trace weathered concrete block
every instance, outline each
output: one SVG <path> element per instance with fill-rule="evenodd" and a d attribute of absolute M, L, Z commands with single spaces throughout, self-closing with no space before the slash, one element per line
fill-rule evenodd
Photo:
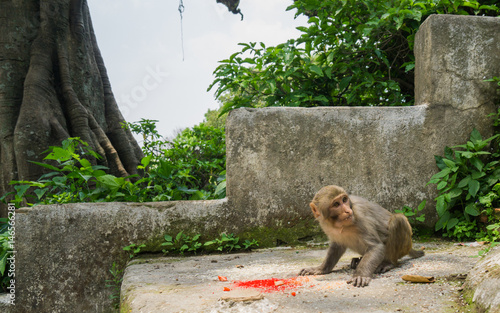
<path fill-rule="evenodd" d="M 296 218 L 313 218 L 308 205 L 315 192 L 325 185 L 334 184 L 343 186 L 352 193 L 364 196 L 379 202 L 389 209 L 399 209 L 406 204 L 417 204 L 428 195 L 428 190 L 423 186 L 435 170 L 433 154 L 441 150 L 425 140 L 427 106 L 411 107 L 359 107 L 239 109 L 231 112 L 227 120 L 227 194 L 231 207 L 247 207 L 248 214 L 242 217 L 250 223 L 258 220 L 270 225 L 286 226 L 285 221 Z"/>
<path fill-rule="evenodd" d="M 485 258 L 475 265 L 468 275 L 464 287 L 466 297 L 476 305 L 479 312 L 500 313 L 500 248 L 498 248 L 494 251 L 491 251 Z"/>
<path fill-rule="evenodd" d="M 17 214 L 16 221 L 16 297 L 14 312 L 109 312 L 112 308 L 109 296 L 112 290 L 105 287 L 107 279 L 112 278 L 109 272 L 114 261 L 123 267 L 129 255 L 121 249 L 130 244 L 146 243 L 151 247 L 158 246 L 161 241 L 152 242 L 155 238 L 160 241 L 164 234 L 174 235 L 181 231 L 189 230 L 209 236 L 213 238 L 219 235 L 219 230 L 224 229 L 226 221 L 223 217 L 227 214 L 227 200 L 218 201 L 198 201 L 146 203 L 94 203 L 40 206 L 29 209 L 20 209 L 27 214 Z"/>
<path fill-rule="evenodd" d="M 430 104 L 434 106 L 449 106 L 460 110 L 475 109 L 483 105 L 490 105 L 494 101 L 498 94 L 493 82 L 484 82 L 484 80 L 500 75 L 500 19 L 492 17 L 462 16 L 454 15 L 431 15 L 421 26 L 415 37 L 415 43 L 414 52 L 417 59 L 415 70 L 415 92 L 416 104 Z"/>

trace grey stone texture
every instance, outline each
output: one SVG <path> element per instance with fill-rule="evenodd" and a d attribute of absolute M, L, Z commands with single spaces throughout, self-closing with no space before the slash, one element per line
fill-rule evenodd
<path fill-rule="evenodd" d="M 486 257 L 476 264 L 472 270 L 468 274 L 464 287 L 467 297 L 475 303 L 479 312 L 500 313 L 500 249 L 497 249 L 488 253 Z"/>
<path fill-rule="evenodd" d="M 231 112 L 227 121 L 227 199 L 219 201 L 200 201 L 149 203 L 98 203 L 42 206 L 19 210 L 16 219 L 16 312 L 105 312 L 110 310 L 110 289 L 105 287 L 113 261 L 124 266 L 129 257 L 121 248 L 134 243 L 148 243 L 148 250 L 154 251 L 165 233 L 172 234 L 187 230 L 214 238 L 221 232 L 232 232 L 243 236 L 259 229 L 267 235 L 256 239 L 290 242 L 280 237 L 288 229 L 298 237 L 305 238 L 318 231 L 307 204 L 320 187 L 329 184 L 343 185 L 349 192 L 375 200 L 390 210 L 400 209 L 404 205 L 416 206 L 424 199 L 429 199 L 426 215 L 428 224 L 435 221 L 432 200 L 435 196 L 435 187 L 424 185 L 437 170 L 433 156 L 443 152 L 444 147 L 464 143 L 475 126 L 485 136 L 492 134 L 491 121 L 485 116 L 495 111 L 495 84 L 482 81 L 493 76 L 500 76 L 500 19 L 478 17 L 432 16 L 422 25 L 415 42 L 417 105 L 413 107 L 369 108 L 365 107 L 300 109 L 296 108 L 241 109 Z"/>
<path fill-rule="evenodd" d="M 109 272 L 114 261 L 122 268 L 130 257 L 122 248 L 131 244 L 145 243 L 149 245 L 149 250 L 162 250 L 159 245 L 165 234 L 176 234 L 181 231 L 190 230 L 213 237 L 219 234 L 223 218 L 227 210 L 227 200 L 216 201 L 200 201 L 141 203 L 84 203 L 61 205 L 39 206 L 29 209 L 21 209 L 17 215 L 16 234 L 16 298 L 14 312 L 109 312 L 112 307 L 109 298 L 112 290 L 106 287 L 106 280 L 113 279 Z"/>
<path fill-rule="evenodd" d="M 416 247 L 425 246 L 426 253 L 424 257 L 416 259 L 403 258 L 397 268 L 383 274 L 376 275 L 368 287 L 362 288 L 354 287 L 346 282 L 354 273 L 350 268 L 351 258 L 359 255 L 348 250 L 331 273 L 325 275 L 298 277 L 298 285 L 282 291 L 265 293 L 262 289 L 246 289 L 237 287 L 232 283 L 239 281 L 265 280 L 270 278 L 285 279 L 295 279 L 301 268 L 320 265 L 326 254 L 326 249 L 300 248 L 263 249 L 256 252 L 226 255 L 193 256 L 184 258 L 167 257 L 141 258 L 131 261 L 126 268 L 121 291 L 122 301 L 122 312 L 153 312 L 158 313 L 191 312 L 196 313 L 259 312 L 294 313 L 343 312 L 341 313 L 388 312 L 420 313 L 467 312 L 456 300 L 460 294 L 460 286 L 466 274 L 480 259 L 471 257 L 477 254 L 482 247 L 462 246 L 447 242 L 436 242 L 417 243 Z M 428 284 L 405 283 L 401 278 L 405 275 L 417 275 L 436 278 L 436 283 Z M 254 296 L 260 294 L 264 296 L 262 300 L 240 303 L 236 301 L 223 301 L 219 299 L 243 296 Z M 218 276 L 225 276 L 228 281 L 219 281 Z M 498 291 L 498 285 L 492 287 L 491 291 Z M 232 290 L 228 292 L 223 290 L 224 286 Z"/>

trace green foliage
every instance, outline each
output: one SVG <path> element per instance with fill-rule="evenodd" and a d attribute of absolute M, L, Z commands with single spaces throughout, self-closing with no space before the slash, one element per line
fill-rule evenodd
<path fill-rule="evenodd" d="M 499 127 L 500 125 L 500 106 L 499 106 L 496 113 L 493 113 L 488 116 L 492 117 L 494 120 L 493 126 Z M 500 90 L 500 77 L 494 77 L 491 79 L 484 80 L 487 82 L 496 82 L 496 83 L 498 86 L 498 88 L 496 89 Z"/>
<path fill-rule="evenodd" d="M 225 130 L 225 126 L 227 117 L 227 113 L 225 114 L 221 114 L 222 111 L 220 107 L 218 110 L 211 110 L 209 109 L 205 114 L 205 120 L 203 123 L 204 126 L 207 126 L 217 128 L 223 130 Z M 219 101 L 222 103 L 229 101 L 229 96 L 225 95 L 227 96 L 223 96 L 219 97 Z"/>
<path fill-rule="evenodd" d="M 262 43 L 241 43 L 241 50 L 222 60 L 214 72 L 215 79 L 208 89 L 216 88 L 215 94 L 218 99 L 230 95 L 223 107 L 222 113 L 240 107 L 281 106 L 307 107 L 345 105 L 409 105 L 413 103 L 413 75 L 414 64 L 413 45 L 414 37 L 421 23 L 431 14 L 459 14 L 498 15 L 498 9 L 494 1 L 434 0 L 401 1 L 344 0 L 296 0 L 287 10 L 297 9 L 296 15 L 305 15 L 309 17 L 308 26 L 296 28 L 303 33 L 300 37 L 269 48 Z"/>
<path fill-rule="evenodd" d="M 8 275 L 8 269 L 7 271 L 9 265 L 8 258 L 12 253 L 12 247 L 9 240 L 9 235 L 8 231 L 9 229 L 8 218 L 0 218 L 0 290 L 5 291 L 8 285 L 10 279 Z"/>
<path fill-rule="evenodd" d="M 164 237 L 165 242 L 160 245 L 166 247 L 161 251 L 164 253 L 177 253 L 181 254 L 188 253 L 196 253 L 202 250 L 209 251 L 212 247 L 215 251 L 226 252 L 230 252 L 234 250 L 249 250 L 259 246 L 258 242 L 255 239 L 251 240 L 245 240 L 240 246 L 239 237 L 235 237 L 234 234 L 221 234 L 220 238 L 216 238 L 212 240 L 201 242 L 199 241 L 200 235 L 198 234 L 191 236 L 184 234 L 182 231 L 177 234 L 175 238 L 167 234 Z"/>
<path fill-rule="evenodd" d="M 225 197 L 225 133 L 223 128 L 218 128 L 202 124 L 184 130 L 171 141 L 163 139 L 156 130 L 156 121 L 148 120 L 142 120 L 138 122 L 126 124 L 132 131 L 141 134 L 145 140 L 143 144 L 143 151 L 147 155 L 142 161 L 143 168 L 147 170 L 145 179 L 139 182 L 146 184 L 147 188 L 151 190 L 150 197 L 152 201 L 177 200 L 196 200 L 217 199 Z"/>
<path fill-rule="evenodd" d="M 142 248 L 146 247 L 146 245 L 144 244 L 139 245 L 133 244 L 130 245 L 122 248 L 124 249 L 122 250 L 129 252 L 129 258 L 133 258 L 134 257 L 138 254 L 140 253 Z"/>
<path fill-rule="evenodd" d="M 161 251 L 166 254 L 168 253 L 175 252 L 182 254 L 186 252 L 190 252 L 196 254 L 198 250 L 202 248 L 203 244 L 199 242 L 200 235 L 198 234 L 191 236 L 184 234 L 182 231 L 177 234 L 178 235 L 174 238 L 168 234 L 164 236 L 165 242 L 160 245 L 166 247 Z"/>
<path fill-rule="evenodd" d="M 470 140 L 464 145 L 459 145 L 451 148 L 445 147 L 444 157 L 436 156 L 436 164 L 441 171 L 432 177 L 428 184 L 436 184 L 439 194 L 436 199 L 436 208 L 439 219 L 435 226 L 435 230 L 443 230 L 447 236 L 461 240 L 479 238 L 485 236 L 485 232 L 480 227 L 474 218 L 482 214 L 487 216 L 491 222 L 498 219 L 493 215 L 492 207 L 496 207 L 500 204 L 498 194 L 500 187 L 498 183 L 500 179 L 499 154 L 487 152 L 490 142 L 498 138 L 500 133 L 484 140 L 478 130 L 474 129 L 470 136 Z"/>
<path fill-rule="evenodd" d="M 129 177 L 117 177 L 106 172 L 108 168 L 101 165 L 91 165 L 101 158 L 87 143 L 78 138 L 69 138 L 63 141 L 61 146 L 50 147 L 43 162 L 32 162 L 51 171 L 36 181 L 13 181 L 15 192 L 3 195 L 0 200 L 5 202 L 8 195 L 14 198 L 8 200 L 18 206 L 25 205 L 82 202 L 101 202 L 120 201 L 135 202 L 181 200 L 196 200 L 219 199 L 225 197 L 225 135 L 223 129 L 202 125 L 185 130 L 171 141 L 166 141 L 158 134 L 154 120 L 142 120 L 137 123 L 127 125 L 131 130 L 140 132 L 145 139 L 143 148 L 146 155 L 138 167 L 145 175 L 137 180 L 137 175 Z"/>
<path fill-rule="evenodd" d="M 162 155 L 162 150 L 167 148 L 167 144 L 156 128 L 156 124 L 159 120 L 153 120 L 141 118 L 141 120 L 133 123 L 123 122 L 122 125 L 123 128 L 130 129 L 134 133 L 139 134 L 143 137 L 142 148 L 144 155 L 148 156 L 152 155 L 154 158 L 158 158 Z"/>
<path fill-rule="evenodd" d="M 211 241 L 206 242 L 203 246 L 210 246 L 215 244 L 216 246 L 216 250 L 221 251 L 225 251 L 230 252 L 234 249 L 241 249 L 241 247 L 239 244 L 239 237 L 234 237 L 234 234 L 230 234 L 228 235 L 223 233 L 220 238 L 217 238 Z"/>
<path fill-rule="evenodd" d="M 170 144 L 170 149 L 164 151 L 164 164 L 172 169 L 171 178 L 175 185 L 183 189 L 186 194 L 190 192 L 194 195 L 190 199 L 207 199 L 215 190 L 217 186 L 217 179 L 225 169 L 225 135 L 224 130 L 208 126 L 202 124 L 191 129 L 186 129 L 177 136 Z M 203 193 L 201 190 L 208 191 Z"/>
<path fill-rule="evenodd" d="M 425 220 L 425 214 L 419 213 L 420 212 L 424 209 L 426 204 L 426 200 L 423 200 L 416 209 L 414 209 L 408 206 L 404 206 L 401 210 L 395 210 L 395 213 L 400 213 L 405 215 L 413 228 L 417 225 L 417 222 L 423 223 Z"/>
<path fill-rule="evenodd" d="M 109 270 L 112 276 L 112 280 L 106 280 L 106 288 L 110 288 L 112 289 L 112 293 L 109 297 L 110 300 L 112 300 L 113 307 L 118 310 L 120 305 L 120 300 L 121 284 L 123 280 L 123 269 L 119 269 L 119 267 L 114 261 L 112 266 L 113 267 Z"/>
<path fill-rule="evenodd" d="M 36 181 L 12 181 L 11 184 L 15 184 L 14 199 L 8 200 L 18 206 L 25 201 L 27 205 L 78 202 L 96 202 L 128 200 L 135 198 L 134 194 L 140 189 L 123 177 L 116 177 L 105 172 L 105 166 L 91 164 L 91 160 L 100 159 L 99 155 L 90 148 L 87 143 L 77 138 L 68 138 L 62 142 L 61 147 L 53 146 L 47 150 L 46 163 L 31 162 L 52 171 L 42 176 Z M 0 198 L 4 202 L 8 194 Z"/>

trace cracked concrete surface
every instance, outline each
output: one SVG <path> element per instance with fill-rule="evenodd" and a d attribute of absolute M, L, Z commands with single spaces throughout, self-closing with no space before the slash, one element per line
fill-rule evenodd
<path fill-rule="evenodd" d="M 325 249 L 309 248 L 297 248 L 265 249 L 247 253 L 182 257 L 150 257 L 133 260 L 126 269 L 122 286 L 121 312 L 262 312 L 350 312 L 461 312 L 465 310 L 460 301 L 462 286 L 466 275 L 481 258 L 474 258 L 481 247 L 459 246 L 450 242 L 416 243 L 416 247 L 425 246 L 426 255 L 418 259 L 403 258 L 399 267 L 383 274 L 376 275 L 368 287 L 356 288 L 346 283 L 353 271 L 349 267 L 350 259 L 357 255 L 348 251 L 343 257 L 332 273 L 327 275 L 300 277 L 285 285 L 283 290 L 269 292 L 265 289 L 247 289 L 235 287 L 235 282 L 274 278 L 283 279 L 295 278 L 302 268 L 320 264 L 326 253 Z M 437 282 L 429 284 L 418 284 L 405 282 L 400 278 L 404 275 L 434 276 Z M 231 298 L 254 297 L 263 294 L 262 299 L 250 301 L 232 301 Z M 218 276 L 227 277 L 228 281 L 219 281 Z M 224 287 L 231 290 L 224 292 Z"/>

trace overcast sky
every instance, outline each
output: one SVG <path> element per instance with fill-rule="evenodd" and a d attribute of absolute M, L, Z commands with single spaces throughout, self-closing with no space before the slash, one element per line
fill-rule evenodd
<path fill-rule="evenodd" d="M 299 36 L 296 26 L 306 25 L 306 19 L 302 17 L 294 19 L 295 11 L 284 11 L 291 4 L 293 0 L 241 0 L 240 7 L 245 19 L 240 21 L 240 15 L 232 15 L 223 4 L 217 4 L 215 0 L 183 0 L 184 10 L 182 21 L 183 27 L 183 46 L 181 39 L 181 19 L 178 9 L 180 0 L 88 0 L 91 15 L 99 47 L 102 52 L 115 97 L 126 120 L 130 122 L 137 121 L 143 118 L 159 120 L 158 127 L 161 134 L 165 136 L 171 136 L 175 130 L 193 126 L 203 121 L 207 109 L 216 109 L 220 105 L 214 98 L 214 89 L 207 93 L 207 88 L 213 80 L 212 74 L 219 61 L 240 50 L 237 44 L 241 42 L 263 42 L 267 45 L 275 45 Z M 184 62 L 182 48 L 184 46 Z"/>

